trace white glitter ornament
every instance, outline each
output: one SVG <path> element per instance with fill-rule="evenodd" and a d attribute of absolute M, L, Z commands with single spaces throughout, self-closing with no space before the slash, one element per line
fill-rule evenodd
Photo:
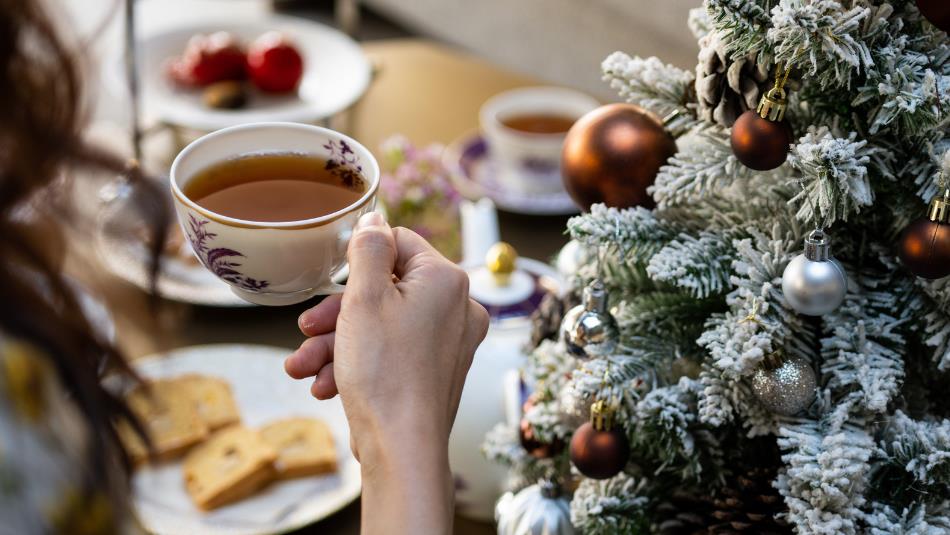
<path fill-rule="evenodd" d="M 500 498 L 496 506 L 497 534 L 502 535 L 574 535 L 575 532 L 570 520 L 570 502 L 558 484 L 550 481 L 543 481 L 525 488 L 515 494 L 509 491 Z"/>
<path fill-rule="evenodd" d="M 752 377 L 752 390 L 757 399 L 767 408 L 774 413 L 786 416 L 792 416 L 807 408 L 815 400 L 817 383 L 815 373 L 811 366 L 804 360 L 796 357 L 782 357 L 779 353 L 773 353 L 767 357 L 760 367 L 755 371 Z"/>
<path fill-rule="evenodd" d="M 830 253 L 830 239 L 820 230 L 815 230 L 806 237 L 804 252 L 791 260 L 783 272 L 782 283 L 783 294 L 789 305 L 799 313 L 812 316 L 820 316 L 833 311 L 842 303 L 847 291 L 847 278 L 843 268 Z"/>

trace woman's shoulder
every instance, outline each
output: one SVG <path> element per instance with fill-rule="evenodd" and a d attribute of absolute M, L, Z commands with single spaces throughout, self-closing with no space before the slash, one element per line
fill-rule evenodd
<path fill-rule="evenodd" d="M 40 533 L 68 533 L 80 535 L 93 535 L 119 532 L 109 490 L 97 487 L 90 480 L 87 468 L 92 459 L 93 437 L 80 412 L 60 380 L 52 362 L 44 352 L 29 342 L 6 335 L 0 330 L 0 517 L 9 533 L 27 534 Z"/>

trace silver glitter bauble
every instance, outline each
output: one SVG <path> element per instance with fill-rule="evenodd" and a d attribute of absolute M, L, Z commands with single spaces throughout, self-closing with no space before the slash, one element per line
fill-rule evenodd
<path fill-rule="evenodd" d="M 555 483 L 546 480 L 523 489 L 516 494 L 509 492 L 504 494 L 497 503 L 495 513 L 498 535 L 573 535 L 575 532 L 570 520 L 570 501 L 563 493 L 561 487 Z"/>
<path fill-rule="evenodd" d="M 785 299 L 792 308 L 799 313 L 814 316 L 824 315 L 836 309 L 842 303 L 847 291 L 847 278 L 843 268 L 830 254 L 830 240 L 821 230 L 815 230 L 805 240 L 805 249 L 803 253 L 795 257 L 785 268 L 782 279 L 782 287 Z"/>
<path fill-rule="evenodd" d="M 773 354 L 768 357 L 752 376 L 752 390 L 758 400 L 773 413 L 788 416 L 794 415 L 805 409 L 814 401 L 816 394 L 816 375 L 811 366 L 805 360 L 795 357 L 782 358 L 779 354 Z"/>
<path fill-rule="evenodd" d="M 619 338 L 619 331 L 616 321 L 609 311 L 608 306 L 608 297 L 603 284 L 600 280 L 595 280 L 584 289 L 582 303 L 572 308 L 566 312 L 561 324 L 561 334 L 569 353 L 577 357 L 588 358 L 611 355 L 615 351 Z"/>

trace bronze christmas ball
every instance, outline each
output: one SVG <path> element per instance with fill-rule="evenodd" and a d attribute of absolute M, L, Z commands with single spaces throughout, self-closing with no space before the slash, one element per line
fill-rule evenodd
<path fill-rule="evenodd" d="M 654 181 L 659 169 L 676 151 L 675 141 L 657 118 L 635 105 L 619 103 L 599 107 L 580 118 L 567 133 L 562 150 L 562 171 L 565 188 L 577 204 L 586 211 L 593 204 L 602 202 L 609 206 L 621 208 L 636 206 L 653 207 L 655 203 L 646 190 Z"/>
<path fill-rule="evenodd" d="M 899 255 L 902 262 L 911 272 L 920 277 L 928 279 L 937 279 L 950 275 L 950 224 L 935 222 L 926 217 L 921 217 L 910 224 L 905 230 L 900 240 L 899 247 Z"/>
<path fill-rule="evenodd" d="M 785 162 L 792 140 L 791 129 L 786 121 L 771 121 L 760 116 L 754 110 L 747 110 L 737 119 L 732 128 L 731 137 L 731 145 L 733 152 L 739 161 L 749 168 L 760 171 L 775 169 Z"/>
<path fill-rule="evenodd" d="M 947 0 L 917 0 L 917 6 L 922 15 L 936 27 L 946 32 L 950 33 L 950 2 Z"/>
<path fill-rule="evenodd" d="M 570 444 L 570 458 L 575 467 L 585 476 L 594 479 L 607 479 L 616 475 L 626 466 L 630 452 L 629 441 L 621 428 L 614 428 L 610 430 L 598 431 L 590 422 L 586 422 L 575 431 Z"/>

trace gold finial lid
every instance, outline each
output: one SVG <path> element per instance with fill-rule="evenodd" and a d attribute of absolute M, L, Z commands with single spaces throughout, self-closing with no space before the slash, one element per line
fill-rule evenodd
<path fill-rule="evenodd" d="M 496 282 L 500 286 L 508 286 L 512 274 L 516 268 L 517 253 L 513 246 L 505 242 L 498 242 L 489 249 L 486 255 L 486 267 L 493 276 Z"/>

